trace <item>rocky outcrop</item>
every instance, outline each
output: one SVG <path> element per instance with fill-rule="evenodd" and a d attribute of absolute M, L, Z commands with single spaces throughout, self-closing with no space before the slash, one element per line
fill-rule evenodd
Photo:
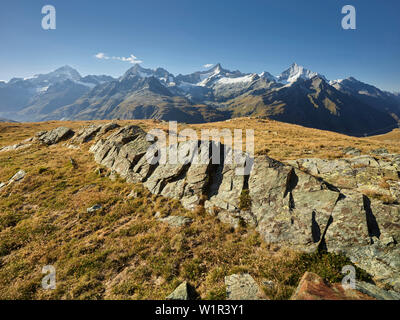
<path fill-rule="evenodd" d="M 33 137 L 26 139 L 23 141 L 19 143 L 12 145 L 8 146 L 0 147 L 0 153 L 2 152 L 15 151 L 25 149 L 30 147 L 31 146 L 34 139 Z"/>
<path fill-rule="evenodd" d="M 151 193 L 177 199 L 188 209 L 193 209 L 200 205 L 223 221 L 235 225 L 253 225 L 266 242 L 284 244 L 303 251 L 324 250 L 344 253 L 357 265 L 364 269 L 380 281 L 400 292 L 400 252 L 398 244 L 400 240 L 400 207 L 399 203 L 400 185 L 400 155 L 383 154 L 378 158 L 367 156 L 358 156 L 348 159 L 325 160 L 321 159 L 301 159 L 283 163 L 265 156 L 260 156 L 246 163 L 253 168 L 248 176 L 237 175 L 236 170 L 245 164 L 232 164 L 227 160 L 232 151 L 221 144 L 212 142 L 188 141 L 169 146 L 166 159 L 176 150 L 182 161 L 164 164 L 148 161 L 161 156 L 155 152 L 148 158 L 145 153 L 153 147 L 152 138 L 138 126 L 116 127 L 108 136 L 97 134 L 103 130 L 96 127 L 83 129 L 74 139 L 81 142 L 95 140 L 90 149 L 96 162 L 117 173 L 129 182 L 142 183 Z M 210 156 L 215 149 L 221 161 L 217 162 Z M 65 132 L 65 129 L 57 129 L 51 134 L 47 133 L 51 138 L 57 132 Z M 196 157 L 205 160 L 200 162 L 193 161 Z"/>
<path fill-rule="evenodd" d="M 101 136 L 110 131 L 120 127 L 118 124 L 112 122 L 102 125 L 91 125 L 84 127 L 77 132 L 71 140 L 70 142 L 73 144 L 77 144 L 86 143 L 94 139 L 98 136 Z"/>
<path fill-rule="evenodd" d="M 13 151 L 19 150 L 27 148 L 31 146 L 31 144 L 27 143 L 19 143 L 14 145 L 8 146 L 7 146 L 0 148 L 0 152 L 4 152 Z"/>
<path fill-rule="evenodd" d="M 266 296 L 265 295 L 252 277 L 248 274 L 236 274 L 225 277 L 226 294 L 228 300 L 265 300 Z"/>
<path fill-rule="evenodd" d="M 306 172 L 312 175 L 320 177 L 339 188 L 346 189 L 355 189 L 361 192 L 369 190 L 379 194 L 393 195 L 389 187 L 385 182 L 390 181 L 399 181 L 400 173 L 400 155 L 396 154 L 386 154 L 378 159 L 368 155 L 364 155 L 347 159 L 336 159 L 332 160 L 316 159 L 300 159 L 292 161 L 288 161 L 289 164 Z"/>
<path fill-rule="evenodd" d="M 70 138 L 74 135 L 74 131 L 68 128 L 64 127 L 60 127 L 49 131 L 39 132 L 36 136 L 37 140 L 38 140 L 42 143 L 48 145 L 52 145 L 57 143 L 63 140 Z"/>
<path fill-rule="evenodd" d="M 400 239 L 400 206 L 394 203 L 389 204 L 362 194 L 363 187 L 373 183 L 378 185 L 383 175 L 397 180 L 400 156 L 391 155 L 379 160 L 369 156 L 362 156 L 350 159 L 329 160 L 315 159 L 301 159 L 293 163 L 286 164 L 264 156 L 255 158 L 249 176 L 235 175 L 235 169 L 239 166 L 225 161 L 229 151 L 223 145 L 209 142 L 205 148 L 207 161 L 197 164 L 190 161 L 193 155 L 188 155 L 188 161 L 175 164 L 149 164 L 145 156 L 146 151 L 152 144 L 146 140 L 146 133 L 137 127 L 128 126 L 114 133 L 106 139 L 100 139 L 91 149 L 97 162 L 115 171 L 130 182 L 141 182 L 153 193 L 180 200 L 186 208 L 191 209 L 202 203 L 209 212 L 216 212 L 220 219 L 235 226 L 242 222 L 256 226 L 257 230 L 267 242 L 286 244 L 304 251 L 320 249 L 346 253 L 354 262 L 380 280 L 400 291 L 400 284 L 396 275 L 400 269 L 397 244 Z M 201 144 L 197 141 L 191 141 L 168 147 L 177 149 L 180 155 Z M 217 149 L 221 159 L 221 163 L 211 163 L 211 148 Z M 248 195 L 248 208 L 243 208 L 241 202 L 243 195 Z M 393 241 L 385 246 L 380 241 L 391 237 Z M 393 184 L 393 189 L 398 190 L 397 185 Z"/>

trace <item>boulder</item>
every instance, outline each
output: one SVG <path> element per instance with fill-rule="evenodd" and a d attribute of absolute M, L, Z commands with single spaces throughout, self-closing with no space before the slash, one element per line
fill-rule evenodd
<path fill-rule="evenodd" d="M 265 295 L 250 274 L 234 274 L 229 276 L 225 277 L 225 281 L 226 289 L 227 300 L 267 300 Z"/>
<path fill-rule="evenodd" d="M 197 299 L 198 296 L 193 287 L 190 285 L 185 281 L 178 286 L 166 299 L 167 300 L 193 300 Z"/>
<path fill-rule="evenodd" d="M 190 225 L 193 221 L 193 219 L 187 217 L 177 216 L 169 216 L 165 218 L 159 218 L 159 221 L 167 223 L 172 227 L 180 227 Z"/>
<path fill-rule="evenodd" d="M 36 135 L 37 139 L 44 144 L 49 145 L 57 144 L 59 142 L 63 140 L 66 140 L 70 138 L 74 135 L 74 131 L 68 128 L 64 127 L 60 127 L 46 132 L 41 132 Z"/>
<path fill-rule="evenodd" d="M 115 170 L 121 177 L 126 179 L 130 182 L 140 182 L 140 174 L 131 169 L 144 157 L 149 147 L 152 145 L 146 138 L 146 134 L 140 127 L 134 126 L 127 126 L 113 133 L 106 139 L 100 139 L 89 149 L 94 155 L 96 162 L 105 166 L 110 169 Z"/>
<path fill-rule="evenodd" d="M 306 272 L 301 279 L 299 284 L 296 290 L 292 296 L 290 300 L 374 300 L 374 298 L 366 294 L 356 290 L 350 289 L 346 289 L 340 284 L 330 284 L 324 281 L 321 277 L 316 274 L 310 272 Z"/>
<path fill-rule="evenodd" d="M 88 142 L 94 138 L 97 134 L 100 131 L 101 127 L 100 125 L 90 125 L 88 126 L 83 128 L 78 131 L 71 142 L 74 143 L 84 143 Z"/>

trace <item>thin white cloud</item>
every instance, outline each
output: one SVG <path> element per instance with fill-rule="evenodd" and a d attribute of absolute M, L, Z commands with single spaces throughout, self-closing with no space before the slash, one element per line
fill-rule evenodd
<path fill-rule="evenodd" d="M 110 58 L 106 56 L 105 53 L 99 53 L 94 56 L 98 59 L 108 59 Z"/>
<path fill-rule="evenodd" d="M 215 64 L 206 64 L 202 66 L 205 68 L 210 68 Z"/>
<path fill-rule="evenodd" d="M 95 58 L 102 60 L 117 60 L 119 61 L 128 62 L 132 64 L 139 64 L 143 63 L 143 61 L 138 59 L 137 57 L 132 54 L 128 57 L 120 57 L 114 56 L 110 57 L 108 56 L 104 53 L 100 52 L 95 55 Z"/>

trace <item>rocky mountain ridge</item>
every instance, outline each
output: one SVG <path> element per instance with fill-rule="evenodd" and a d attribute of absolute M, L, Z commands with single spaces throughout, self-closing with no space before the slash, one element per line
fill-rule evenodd
<path fill-rule="evenodd" d="M 382 91 L 375 87 L 361 82 L 351 77 L 344 80 L 329 81 L 322 75 L 307 69 L 294 63 L 277 78 L 266 71 L 260 74 L 226 70 L 219 63 L 208 70 L 175 76 L 163 68 L 147 69 L 136 64 L 117 80 L 106 76 L 87 76 L 82 78 L 77 71 L 69 67 L 64 67 L 46 75 L 41 75 L 28 79 L 14 79 L 0 86 L 0 116 L 21 121 L 119 119 L 150 119 L 173 120 L 190 123 L 217 121 L 234 117 L 247 116 L 266 117 L 277 120 L 325 130 L 334 131 L 356 136 L 360 136 L 387 132 L 397 127 L 400 119 L 400 100 L 396 94 Z"/>

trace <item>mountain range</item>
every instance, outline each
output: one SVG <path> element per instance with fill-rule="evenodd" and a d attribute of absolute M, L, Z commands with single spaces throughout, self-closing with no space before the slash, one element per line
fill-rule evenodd
<path fill-rule="evenodd" d="M 42 74 L 27 78 L 14 78 L 7 82 L 0 82 L 0 117 L 20 121 L 119 119 L 145 119 L 176 120 L 180 122 L 195 123 L 218 121 L 236 117 L 247 116 L 266 117 L 280 121 L 357 136 L 389 132 L 400 124 L 400 95 L 384 91 L 351 77 L 343 80 L 329 80 L 323 75 L 293 63 L 277 77 L 266 71 L 259 74 L 228 70 L 217 64 L 208 70 L 185 75 L 180 74 L 176 76 L 162 68 L 148 69 L 136 64 L 117 79 L 104 75 L 90 75 L 83 77 L 73 68 L 65 66 L 47 74 Z"/>

